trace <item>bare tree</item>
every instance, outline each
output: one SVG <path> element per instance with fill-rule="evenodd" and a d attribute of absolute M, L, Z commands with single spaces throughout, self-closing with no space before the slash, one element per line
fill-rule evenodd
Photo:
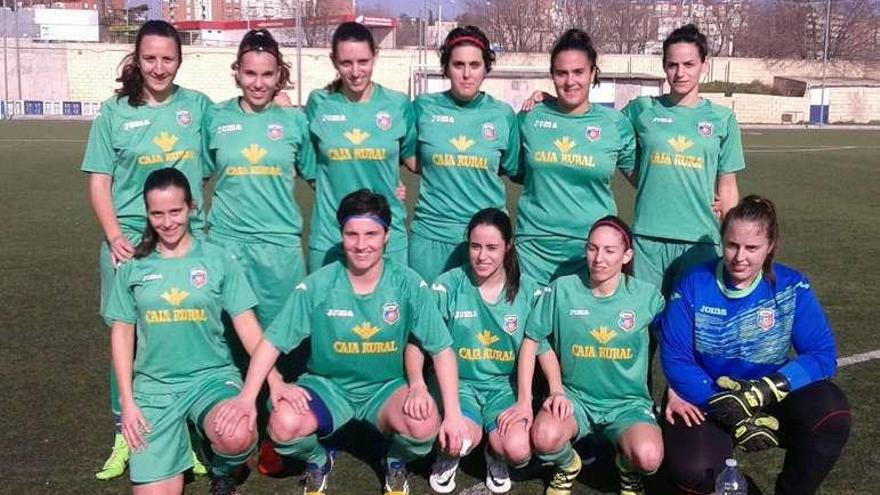
<path fill-rule="evenodd" d="M 528 52 L 544 50 L 555 36 L 552 20 L 553 2 L 548 0 L 467 0 L 465 13 L 461 19 L 479 21 L 478 25 L 483 27 L 492 41 L 506 51 Z"/>
<path fill-rule="evenodd" d="M 656 38 L 657 28 L 657 21 L 653 2 L 641 0 L 605 0 L 601 2 L 586 0 L 566 0 L 559 6 L 556 25 L 559 31 L 573 27 L 582 29 L 592 36 L 603 52 L 618 53 L 642 53 L 650 41 Z"/>
<path fill-rule="evenodd" d="M 701 25 L 709 27 L 710 31 L 708 34 L 711 41 L 711 55 L 717 56 L 735 55 L 737 46 L 736 40 L 742 35 L 744 24 L 744 12 L 747 4 L 742 0 L 703 0 L 703 10 Z"/>

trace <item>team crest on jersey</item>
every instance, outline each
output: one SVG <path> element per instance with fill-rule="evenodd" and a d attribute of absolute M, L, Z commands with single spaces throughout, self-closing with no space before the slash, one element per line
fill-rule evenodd
<path fill-rule="evenodd" d="M 634 311 L 630 310 L 622 310 L 619 314 L 618 326 L 622 330 L 626 332 L 632 331 L 635 326 L 635 321 L 636 315 Z"/>
<path fill-rule="evenodd" d="M 507 334 L 512 335 L 517 331 L 518 327 L 518 316 L 513 314 L 505 315 L 503 321 L 503 329 Z"/>
<path fill-rule="evenodd" d="M 180 110 L 175 113 L 177 122 L 184 127 L 188 127 L 192 121 L 191 114 L 188 110 Z"/>
<path fill-rule="evenodd" d="M 708 137 L 713 134 L 713 124 L 710 122 L 704 121 L 698 123 L 698 132 L 703 136 Z"/>
<path fill-rule="evenodd" d="M 192 286 L 198 289 L 202 288 L 207 282 L 207 274 L 206 270 L 199 268 L 192 268 L 190 275 L 190 279 Z"/>
<path fill-rule="evenodd" d="M 277 141 L 284 137 L 284 129 L 282 125 L 278 124 L 269 124 L 267 128 L 267 136 L 271 141 Z"/>
<path fill-rule="evenodd" d="M 394 302 L 388 302 L 383 305 L 382 310 L 382 317 L 384 322 L 389 325 L 393 325 L 398 321 L 400 316 L 398 303 Z"/>
<path fill-rule="evenodd" d="M 386 112 L 380 112 L 376 114 L 376 124 L 379 129 L 386 131 L 390 129 L 392 125 L 392 118 L 390 114 Z"/>
<path fill-rule="evenodd" d="M 766 308 L 758 310 L 758 323 L 759 327 L 763 330 L 770 330 L 774 326 L 775 322 L 775 310 L 771 308 Z"/>
<path fill-rule="evenodd" d="M 601 131 L 601 127 L 597 126 L 586 126 L 585 136 L 589 142 L 593 142 L 598 141 L 601 137 L 602 132 Z"/>
<path fill-rule="evenodd" d="M 494 140 L 496 137 L 496 129 L 494 124 L 490 122 L 483 123 L 481 128 L 483 137 L 488 140 Z"/>

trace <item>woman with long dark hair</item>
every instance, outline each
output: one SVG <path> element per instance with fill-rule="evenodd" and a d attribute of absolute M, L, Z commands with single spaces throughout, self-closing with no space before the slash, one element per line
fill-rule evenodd
<path fill-rule="evenodd" d="M 210 101 L 204 94 L 177 86 L 174 81 L 182 60 L 181 39 L 175 28 L 165 21 L 147 21 L 138 31 L 133 50 L 123 61 L 121 74 L 117 81 L 122 85 L 111 98 L 102 103 L 100 111 L 92 124 L 81 169 L 89 174 L 89 192 L 91 205 L 104 236 L 100 249 L 101 309 L 103 313 L 116 267 L 132 258 L 135 243 L 145 229 L 147 219 L 141 196 L 145 179 L 156 168 L 173 167 L 181 170 L 193 186 L 192 230 L 199 233 L 204 223 L 201 187 L 205 170 L 202 149 L 202 120 Z M 112 409 L 117 427 L 113 451 L 96 477 L 100 479 L 111 479 L 123 474 L 130 453 L 120 430 L 120 407 L 116 383 L 111 372 L 110 388 Z M 205 468 L 197 462 L 196 470 L 202 474 Z"/>

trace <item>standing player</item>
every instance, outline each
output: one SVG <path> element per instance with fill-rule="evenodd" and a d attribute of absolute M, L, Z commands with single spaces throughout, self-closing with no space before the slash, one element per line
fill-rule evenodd
<path fill-rule="evenodd" d="M 632 277 L 633 257 L 630 232 L 626 224 L 616 217 L 608 216 L 593 223 L 586 247 L 589 270 L 556 279 L 540 298 L 526 325 L 526 335 L 519 358 L 520 384 L 531 380 L 538 343 L 548 340 L 553 350 L 539 356 L 550 390 L 532 428 L 532 441 L 539 458 L 554 463 L 555 469 L 546 492 L 550 495 L 569 494 L 581 467 L 581 460 L 570 443 L 593 433 L 601 435 L 618 448 L 617 465 L 621 478 L 620 495 L 643 494 L 642 473 L 653 473 L 661 464 L 664 449 L 660 430 L 654 418 L 647 380 L 649 357 L 649 326 L 663 311 L 663 298 L 655 287 Z"/>
<path fill-rule="evenodd" d="M 114 96 L 102 103 L 100 112 L 92 124 L 81 169 L 89 174 L 89 190 L 91 206 L 104 234 L 99 256 L 101 287 L 101 310 L 103 314 L 116 266 L 130 259 L 134 252 L 133 244 L 141 236 L 146 224 L 146 215 L 141 197 L 144 182 L 151 171 L 163 167 L 173 167 L 181 170 L 194 187 L 193 230 L 200 233 L 203 223 L 201 186 L 203 178 L 202 143 L 202 119 L 211 101 L 201 93 L 176 86 L 174 80 L 181 63 L 181 42 L 177 30 L 165 21 L 147 21 L 138 31 L 133 52 L 126 56 L 118 82 L 122 84 Z M 102 481 L 123 475 L 130 452 L 120 431 L 120 407 L 115 375 L 110 373 L 111 406 L 117 428 L 113 451 L 96 477 Z M 203 474 L 205 469 L 196 461 L 196 470 Z"/>
<path fill-rule="evenodd" d="M 340 200 L 349 193 L 360 188 L 368 188 L 385 196 L 391 205 L 393 222 L 387 254 L 390 258 L 405 262 L 407 253 L 406 214 L 402 201 L 396 199 L 396 189 L 400 181 L 399 165 L 404 162 L 410 170 L 415 170 L 416 131 L 411 103 L 406 95 L 385 88 L 370 79 L 377 56 L 376 44 L 369 30 L 358 22 L 346 22 L 339 25 L 333 35 L 331 58 L 339 77 L 325 89 L 310 93 L 306 108 L 312 139 L 317 152 L 318 167 L 315 204 L 312 216 L 309 243 L 309 270 L 314 271 L 331 262 L 343 258 L 338 228 L 333 219 Z"/>
<path fill-rule="evenodd" d="M 218 104 L 210 110 L 206 126 L 208 154 L 217 179 L 208 221 L 210 241 L 223 247 L 239 261 L 259 301 L 255 311 L 261 326 L 268 328 L 287 296 L 306 274 L 301 244 L 302 218 L 293 196 L 294 178 L 298 175 L 307 180 L 314 180 L 315 160 L 305 117 L 299 110 L 277 106 L 272 99 L 289 81 L 289 66 L 284 62 L 277 42 L 266 29 L 249 31 L 242 39 L 233 68 L 236 83 L 243 95 Z M 275 473 L 283 467 L 268 443 L 264 443 L 260 456 L 260 472 Z"/>
<path fill-rule="evenodd" d="M 571 28 L 558 39 L 551 51 L 551 73 L 558 98 L 539 103 L 530 111 L 519 114 L 519 124 L 522 141 L 522 158 L 525 170 L 524 188 L 518 204 L 517 231 L 517 247 L 524 273 L 544 284 L 561 275 L 584 272 L 586 265 L 583 249 L 586 233 L 594 221 L 617 211 L 610 185 L 615 169 L 630 175 L 634 166 L 635 139 L 630 121 L 613 110 L 589 103 L 589 87 L 596 83 L 599 71 L 596 64 L 597 53 L 589 36 L 581 30 Z"/>
<path fill-rule="evenodd" d="M 353 419 L 366 421 L 390 438 L 390 448 L 384 464 L 386 472 L 385 494 L 407 494 L 409 489 L 405 462 L 429 453 L 439 426 L 436 412 L 420 418 L 405 414 L 404 403 L 409 393 L 404 370 L 403 349 L 411 338 L 434 357 L 446 415 L 440 428 L 440 444 L 459 452 L 467 432 L 458 401 L 458 375 L 450 338 L 443 325 L 428 285 L 409 268 L 383 258 L 385 245 L 390 238 L 391 211 L 384 196 L 360 189 L 344 197 L 336 214 L 346 257 L 312 273 L 295 289 L 252 358 L 242 393 L 217 417 L 216 430 L 226 432 L 246 417 L 253 421 L 256 397 L 261 385 L 280 352 L 288 352 L 309 338 L 311 351 L 307 372 L 286 390 L 282 399 L 273 401 L 269 430 L 279 453 L 307 461 L 304 494 L 324 494 L 332 461 L 317 440 L 334 432 Z"/>
<path fill-rule="evenodd" d="M 672 387 L 687 401 L 708 412 L 708 421 L 676 420 L 668 415 L 663 429 L 667 447 L 667 467 L 672 480 L 689 493 L 710 493 L 713 489 L 713 482 L 736 445 L 746 451 L 762 450 L 780 445 L 787 449 L 783 467 L 776 480 L 775 493 L 781 495 L 814 495 L 838 459 L 850 431 L 850 408 L 844 393 L 829 380 L 836 370 L 836 347 L 829 323 L 809 281 L 799 272 L 773 261 L 779 241 L 779 230 L 774 203 L 758 196 L 749 196 L 728 212 L 721 225 L 723 257 L 698 266 L 680 278 L 663 319 L 661 363 Z"/>
<path fill-rule="evenodd" d="M 671 92 L 659 97 L 640 97 L 629 103 L 622 111 L 632 123 L 638 139 L 637 166 L 637 189 L 633 229 L 636 256 L 639 260 L 637 276 L 641 279 L 656 284 L 666 295 L 679 275 L 688 267 L 718 257 L 718 221 L 713 210 L 714 197 L 718 197 L 722 216 L 738 202 L 737 173 L 745 167 L 740 132 L 735 115 L 727 108 L 716 105 L 699 96 L 699 81 L 708 69 L 706 37 L 690 24 L 674 30 L 663 43 L 663 65 Z"/>
<path fill-rule="evenodd" d="M 183 471 L 193 466 L 187 422 L 194 423 L 199 432 L 209 440 L 213 453 L 211 495 L 233 495 L 238 493 L 231 472 L 246 460 L 255 447 L 256 434 L 244 423 L 221 435 L 204 426 L 212 424 L 221 403 L 238 393 L 242 384 L 225 339 L 221 313 L 228 312 L 245 347 L 253 351 L 261 337 L 261 329 L 251 309 L 257 301 L 238 265 L 224 251 L 193 236 L 189 231 L 190 217 L 194 204 L 189 184 L 182 172 L 171 167 L 153 171 L 147 178 L 143 189 L 148 221 L 142 240 L 133 253 L 134 258 L 119 267 L 104 313 L 106 319 L 113 322 L 111 336 L 113 363 L 119 388 L 122 433 L 132 450 L 130 475 L 136 495 L 183 493 Z M 280 383 L 280 376 L 275 373 L 270 383 Z"/>
<path fill-rule="evenodd" d="M 418 129 L 418 165 L 421 178 L 412 226 L 409 254 L 410 266 L 428 281 L 433 280 L 443 272 L 467 262 L 467 245 L 460 237 L 473 213 L 488 207 L 505 208 L 505 187 L 499 175 L 515 176 L 518 170 L 519 150 L 519 132 L 514 112 L 509 106 L 480 91 L 480 86 L 494 64 L 495 55 L 485 34 L 477 27 L 465 26 L 452 29 L 440 50 L 440 60 L 444 75 L 450 79 L 450 91 L 420 95 L 414 103 Z"/>
<path fill-rule="evenodd" d="M 520 274 L 510 218 L 498 208 L 487 208 L 475 214 L 466 228 L 469 263 L 442 274 L 432 286 L 438 300 L 441 314 L 452 337 L 460 375 L 459 398 L 468 428 L 468 438 L 472 445 L 479 445 L 484 430 L 489 437 L 485 457 L 487 465 L 486 485 L 492 493 L 505 493 L 512 487 L 507 464 L 520 468 L 528 463 L 531 453 L 529 429 L 533 417 L 531 381 L 519 383 L 518 390 L 514 390 L 516 357 L 523 339 L 523 327 L 536 297 L 541 293 L 537 284 Z M 455 476 L 462 452 L 448 451 L 438 454 L 429 480 L 432 488 L 439 493 L 451 493 L 455 488 Z M 420 388 L 411 382 L 411 389 Z"/>

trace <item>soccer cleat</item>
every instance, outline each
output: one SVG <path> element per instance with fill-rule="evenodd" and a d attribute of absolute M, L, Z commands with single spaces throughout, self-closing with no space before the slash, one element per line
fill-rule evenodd
<path fill-rule="evenodd" d="M 333 458 L 328 456 L 323 468 L 313 463 L 307 463 L 305 473 L 303 479 L 303 495 L 322 495 L 326 493 L 327 487 L 327 480 L 333 464 Z"/>
<path fill-rule="evenodd" d="M 195 452 L 196 451 L 191 451 L 193 464 L 192 471 L 193 475 L 202 476 L 208 474 L 206 466 L 199 460 Z"/>
<path fill-rule="evenodd" d="M 108 480 L 116 478 L 122 475 L 125 471 L 130 455 L 130 451 L 125 439 L 120 432 L 115 435 L 114 445 L 111 453 L 101 469 L 94 476 L 99 480 Z"/>
<path fill-rule="evenodd" d="M 620 488 L 619 495 L 644 495 L 643 477 L 640 473 L 631 471 L 625 472 L 619 469 L 620 481 Z"/>
<path fill-rule="evenodd" d="M 511 489 L 512 483 L 510 478 L 509 469 L 506 461 L 498 459 L 490 453 L 487 445 L 484 454 L 487 470 L 485 483 L 490 492 L 497 494 L 506 493 Z"/>
<path fill-rule="evenodd" d="M 429 477 L 429 483 L 431 487 L 435 492 L 443 494 L 451 493 L 456 487 L 455 477 L 459 463 L 459 458 L 455 458 L 439 453 L 436 458 L 432 466 L 432 471 Z"/>
<path fill-rule="evenodd" d="M 231 476 L 216 476 L 212 475 L 210 479 L 210 484 L 209 491 L 210 495 L 241 495 L 241 493 L 238 489 L 235 479 Z"/>
<path fill-rule="evenodd" d="M 577 477 L 581 470 L 582 466 L 581 460 L 577 453 L 573 452 L 573 459 L 568 465 L 555 468 L 544 495 L 567 495 L 571 494 L 573 483 Z"/>
<path fill-rule="evenodd" d="M 404 462 L 400 461 L 393 461 L 391 462 L 386 462 L 386 470 L 384 491 L 384 495 L 409 495 L 410 491 L 408 480 L 408 472 Z"/>
<path fill-rule="evenodd" d="M 258 470 L 261 474 L 271 476 L 277 476 L 283 473 L 285 467 L 282 457 L 275 451 L 271 441 L 264 439 L 260 445 L 259 455 Z"/>

